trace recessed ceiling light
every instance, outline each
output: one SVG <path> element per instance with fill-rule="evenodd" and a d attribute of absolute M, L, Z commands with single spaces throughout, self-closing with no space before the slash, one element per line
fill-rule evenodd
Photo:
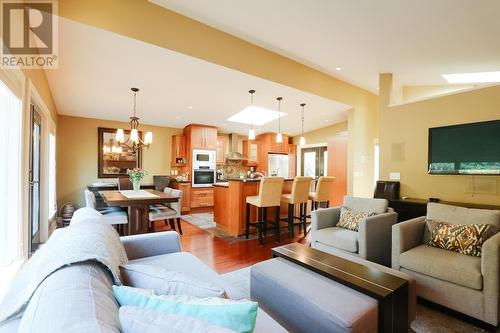
<path fill-rule="evenodd" d="M 334 68 L 338 71 L 339 71 L 343 68 L 339 67 Z"/>
<path fill-rule="evenodd" d="M 189 106 L 186 108 L 190 109 L 193 109 L 193 106 Z"/>
<path fill-rule="evenodd" d="M 467 73 L 447 74 L 443 74 L 442 77 L 446 79 L 450 83 L 493 83 L 500 82 L 500 70 L 495 72 L 487 72 Z"/>
<path fill-rule="evenodd" d="M 325 122 L 329 122 L 329 120 L 325 120 Z"/>
<path fill-rule="evenodd" d="M 249 106 L 227 119 L 228 121 L 246 124 L 250 124 L 252 123 L 255 125 L 260 126 L 270 122 L 286 115 L 287 114 L 281 111 L 281 114 L 277 111 L 267 109 L 259 107 L 253 106 Z"/>

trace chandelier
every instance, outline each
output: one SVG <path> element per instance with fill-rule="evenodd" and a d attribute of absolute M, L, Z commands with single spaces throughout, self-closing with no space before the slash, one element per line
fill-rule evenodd
<path fill-rule="evenodd" d="M 134 106 L 133 108 L 134 112 L 132 117 L 130 117 L 130 133 L 129 137 L 125 141 L 125 134 L 123 129 L 119 128 L 116 133 L 115 138 L 118 143 L 123 147 L 131 151 L 135 154 L 137 151 L 143 147 L 149 148 L 153 140 L 153 136 L 152 132 L 148 131 L 145 136 L 143 141 L 139 136 L 138 128 L 139 126 L 139 119 L 136 115 L 136 97 L 139 90 L 138 88 L 130 88 L 133 92 L 134 98 Z"/>

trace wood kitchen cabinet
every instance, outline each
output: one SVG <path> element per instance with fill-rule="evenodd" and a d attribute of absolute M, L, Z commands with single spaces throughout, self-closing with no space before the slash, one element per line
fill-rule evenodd
<path fill-rule="evenodd" d="M 214 190 L 212 187 L 206 188 L 192 188 L 191 191 L 191 208 L 208 207 L 212 207 L 214 204 Z"/>
<path fill-rule="evenodd" d="M 214 127 L 199 125 L 188 125 L 184 130 L 184 135 L 189 138 L 188 140 L 189 144 L 189 148 L 194 149 L 217 150 L 217 129 Z"/>
<path fill-rule="evenodd" d="M 186 144 L 184 135 L 173 135 L 172 138 L 172 160 L 171 165 L 174 166 L 181 167 L 186 165 L 187 159 L 186 148 Z M 182 162 L 179 161 L 182 160 Z"/>
<path fill-rule="evenodd" d="M 243 143 L 243 154 L 249 158 L 243 163 L 246 165 L 251 167 L 253 166 L 254 167 L 258 166 L 259 162 L 258 155 L 259 149 L 257 141 L 251 140 L 244 140 Z"/>
<path fill-rule="evenodd" d="M 171 185 L 172 188 L 180 190 L 184 193 L 183 194 L 181 206 L 181 210 L 184 214 L 184 212 L 189 212 L 191 208 L 191 183 L 189 182 L 172 182 Z"/>
<path fill-rule="evenodd" d="M 283 142 L 281 143 L 276 143 L 276 135 L 273 136 L 272 141 L 271 152 L 277 153 L 281 153 L 288 154 L 289 142 L 289 137 L 285 135 L 282 135 L 283 139 Z"/>
<path fill-rule="evenodd" d="M 226 160 L 226 156 L 228 149 L 229 143 L 229 139 L 227 136 L 223 135 L 218 135 L 217 138 L 216 160 L 217 165 L 218 164 L 224 164 Z"/>
<path fill-rule="evenodd" d="M 289 166 L 289 176 L 290 178 L 294 178 L 296 176 L 297 164 L 296 166 L 297 156 L 297 146 L 294 144 L 289 144 L 288 146 Z"/>

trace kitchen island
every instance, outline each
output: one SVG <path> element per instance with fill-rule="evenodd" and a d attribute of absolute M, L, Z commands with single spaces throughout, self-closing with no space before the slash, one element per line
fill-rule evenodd
<path fill-rule="evenodd" d="M 214 190 L 214 220 L 218 226 L 222 228 L 234 237 L 245 233 L 246 214 L 246 197 L 258 195 L 260 179 L 230 179 L 226 182 L 213 184 Z M 285 179 L 283 187 L 282 193 L 290 193 L 293 181 L 293 178 Z M 257 208 L 252 206 L 250 216 L 251 221 L 255 223 L 257 216 Z M 282 216 L 287 214 L 288 209 L 287 205 L 282 204 L 280 214 Z M 268 213 L 268 219 L 273 220 L 275 215 L 271 208 Z"/>

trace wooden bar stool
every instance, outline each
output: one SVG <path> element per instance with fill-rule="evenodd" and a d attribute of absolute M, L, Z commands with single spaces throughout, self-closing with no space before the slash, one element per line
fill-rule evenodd
<path fill-rule="evenodd" d="M 258 196 L 250 196 L 246 198 L 246 238 L 249 239 L 249 226 L 257 226 L 259 239 L 259 244 L 263 246 L 263 235 L 267 228 L 267 208 L 272 207 L 276 208 L 274 225 L 276 242 L 280 241 L 279 223 L 280 221 L 280 205 L 282 189 L 284 178 L 282 177 L 262 177 L 259 188 L 259 192 Z M 251 205 L 256 206 L 258 210 L 258 215 L 257 222 L 253 223 L 250 222 L 250 211 Z"/>
<path fill-rule="evenodd" d="M 321 206 L 326 203 L 326 209 L 329 205 L 329 201 L 331 194 L 333 190 L 333 184 L 335 177 L 331 176 L 323 176 L 319 178 L 316 189 L 316 192 L 309 192 L 309 198 L 312 202 L 311 211 L 318 209 L 318 206 Z"/>
<path fill-rule="evenodd" d="M 310 177 L 295 177 L 292 185 L 292 189 L 290 194 L 282 194 L 281 198 L 281 202 L 288 204 L 288 217 L 285 219 L 288 223 L 290 237 L 294 237 L 294 226 L 298 225 L 302 226 L 304 231 L 304 236 L 306 233 L 306 225 L 307 205 L 309 198 L 309 191 L 311 186 L 312 178 Z M 296 205 L 299 205 L 299 215 L 297 218 L 295 215 L 295 209 Z M 295 219 L 299 219 L 299 223 L 295 223 Z"/>

